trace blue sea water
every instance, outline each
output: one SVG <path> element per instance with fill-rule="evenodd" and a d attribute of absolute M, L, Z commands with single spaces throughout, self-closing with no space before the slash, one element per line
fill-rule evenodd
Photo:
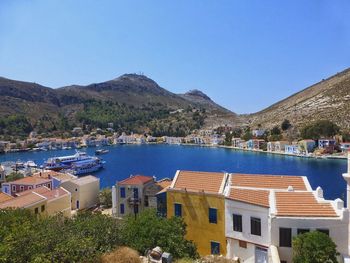
<path fill-rule="evenodd" d="M 167 177 L 173 178 L 177 170 L 220 171 L 248 173 L 273 174 L 280 175 L 300 175 L 307 176 L 313 189 L 320 185 L 323 188 L 325 197 L 331 199 L 340 198 L 344 199 L 346 191 L 346 185 L 341 174 L 347 171 L 347 164 L 346 160 L 337 160 L 311 159 L 254 152 L 247 152 L 231 149 L 189 146 L 167 145 L 118 145 L 107 147 L 110 153 L 99 156 L 106 161 L 105 169 L 94 174 L 100 178 L 101 188 L 109 187 L 132 174 L 141 174 L 155 176 L 159 179 Z M 0 155 L 0 162 L 22 160 L 20 161 L 34 160 L 37 164 L 41 164 L 49 157 L 73 154 L 76 150 L 57 150 L 57 151 L 13 153 Z M 96 148 L 87 148 L 87 153 L 93 155 Z"/>

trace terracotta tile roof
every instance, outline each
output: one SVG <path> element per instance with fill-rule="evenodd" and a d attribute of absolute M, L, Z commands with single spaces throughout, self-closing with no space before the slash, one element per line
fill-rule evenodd
<path fill-rule="evenodd" d="M 294 190 L 307 190 L 306 186 L 302 177 L 300 176 L 293 176 L 283 175 L 285 176 L 277 175 L 271 175 L 249 174 L 232 174 L 231 186 L 235 186 L 246 187 L 259 188 L 276 189 L 280 189 L 287 190 L 288 186 L 292 186 Z"/>
<path fill-rule="evenodd" d="M 9 208 L 25 208 L 30 206 L 36 203 L 47 200 L 46 199 L 46 198 L 40 196 L 34 193 L 29 193 L 29 194 L 11 199 L 11 200 L 1 203 L 0 204 L 0 209 Z"/>
<path fill-rule="evenodd" d="M 237 201 L 239 201 L 251 204 L 265 207 L 269 207 L 269 195 L 270 191 L 266 190 L 257 190 L 247 189 L 235 188 L 231 188 L 230 191 L 228 198 Z"/>
<path fill-rule="evenodd" d="M 176 181 L 174 185 L 174 189 L 185 189 L 195 191 L 202 191 L 210 193 L 219 193 L 221 185 L 224 179 L 224 173 L 210 172 L 205 172 L 185 171 L 179 171 Z"/>
<path fill-rule="evenodd" d="M 337 215 L 334 210 L 330 203 L 322 203 L 318 202 L 312 192 L 275 192 L 277 216 L 303 217 L 336 217 Z"/>
<path fill-rule="evenodd" d="M 157 186 L 158 185 L 163 189 L 167 188 L 171 185 L 172 181 L 172 180 L 168 178 L 164 178 L 166 179 L 163 179 L 157 182 Z"/>
<path fill-rule="evenodd" d="M 137 175 L 133 175 L 135 176 L 130 176 L 130 177 L 123 180 L 117 183 L 120 185 L 142 185 L 151 181 L 155 179 L 151 176 Z"/>
<path fill-rule="evenodd" d="M 27 177 L 26 177 L 19 179 L 15 181 L 10 182 L 10 184 L 21 184 L 26 185 L 24 184 L 31 185 L 35 185 L 45 183 L 51 182 L 51 180 L 49 179 L 34 177 L 29 176 Z"/>
<path fill-rule="evenodd" d="M 47 191 L 41 194 L 42 196 L 46 197 L 48 201 L 49 201 L 56 198 L 64 196 L 69 195 L 69 192 L 65 191 L 64 189 L 60 187 L 61 188 L 55 188 L 57 189 Z"/>
<path fill-rule="evenodd" d="M 42 194 L 48 191 L 50 191 L 50 189 L 44 186 L 43 187 L 39 187 L 34 189 L 30 189 L 25 191 L 19 192 L 14 195 L 19 196 L 23 196 L 28 194 L 31 193 L 36 192 L 34 193 Z"/>
<path fill-rule="evenodd" d="M 62 181 L 72 180 L 76 177 L 69 174 L 63 173 L 62 173 L 54 171 L 42 171 L 44 172 L 40 172 L 33 174 L 33 177 L 49 179 L 49 178 L 54 177 Z"/>
<path fill-rule="evenodd" d="M 13 199 L 14 197 L 11 196 L 4 193 L 1 193 L 0 191 L 0 203 Z"/>

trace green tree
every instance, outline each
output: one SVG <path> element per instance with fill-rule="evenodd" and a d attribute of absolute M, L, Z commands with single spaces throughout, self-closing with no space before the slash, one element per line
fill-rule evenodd
<path fill-rule="evenodd" d="M 99 194 L 99 200 L 100 204 L 104 206 L 106 208 L 111 208 L 112 206 L 112 192 L 110 188 L 105 188 L 101 190 Z"/>
<path fill-rule="evenodd" d="M 232 142 L 233 134 L 230 132 L 226 132 L 225 135 L 225 139 L 224 144 L 227 146 L 232 146 Z"/>
<path fill-rule="evenodd" d="M 274 126 L 271 130 L 271 135 L 280 135 L 281 133 L 281 131 L 279 127 L 278 126 Z"/>
<path fill-rule="evenodd" d="M 291 126 L 291 124 L 289 120 L 288 119 L 284 119 L 284 120 L 281 125 L 281 129 L 284 131 L 288 130 Z"/>
<path fill-rule="evenodd" d="M 335 124 L 332 122 L 328 120 L 320 120 L 315 122 L 305 126 L 305 127 L 301 129 L 301 137 L 304 139 L 312 139 L 316 140 L 322 137 L 331 137 L 339 133 L 340 128 Z"/>
<path fill-rule="evenodd" d="M 132 247 L 141 253 L 144 253 L 147 249 L 151 249 L 159 245 L 163 250 L 171 253 L 174 258 L 182 258 L 186 257 L 191 258 L 195 258 L 198 256 L 196 248 L 194 243 L 185 239 L 186 230 L 186 226 L 182 218 L 174 217 L 169 219 L 157 216 L 156 211 L 152 209 L 148 209 L 139 214 L 136 219 L 132 216 L 127 218 L 122 228 L 122 238 L 125 242 L 125 245 Z"/>
<path fill-rule="evenodd" d="M 308 232 L 297 236 L 293 238 L 293 263 L 321 263 L 330 262 L 337 263 L 337 256 L 338 254 L 336 250 L 336 246 L 329 236 L 325 234 L 318 231 L 311 231 L 313 232 Z"/>
<path fill-rule="evenodd" d="M 24 177 L 24 175 L 20 173 L 16 172 L 12 172 L 12 173 L 6 176 L 6 182 L 10 182 L 15 181 Z"/>
<path fill-rule="evenodd" d="M 17 263 L 31 262 L 96 262 L 101 254 L 111 251 L 121 244 L 119 225 L 115 218 L 100 214 L 93 214 L 89 212 L 80 213 L 72 219 L 65 218 L 61 215 L 50 217 L 39 217 L 35 215 L 27 210 L 17 209 L 18 210 L 7 209 L 0 212 L 0 262 L 19 262 Z"/>

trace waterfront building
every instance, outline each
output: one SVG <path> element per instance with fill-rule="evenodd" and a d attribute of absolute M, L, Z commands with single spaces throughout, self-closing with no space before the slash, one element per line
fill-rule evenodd
<path fill-rule="evenodd" d="M 11 182 L 6 182 L 2 183 L 2 192 L 9 195 L 16 196 L 17 193 L 45 186 L 46 187 L 50 189 L 52 189 L 53 185 L 53 180 L 48 178 L 44 178 L 28 176 Z"/>
<path fill-rule="evenodd" d="M 316 146 L 316 144 L 314 140 L 309 139 L 305 139 L 298 142 L 299 147 L 299 151 L 303 153 L 308 153 L 313 152 L 313 151 Z"/>
<path fill-rule="evenodd" d="M 340 147 L 343 153 L 345 153 L 349 151 L 350 149 L 350 142 L 342 142 L 344 143 L 340 143 Z"/>
<path fill-rule="evenodd" d="M 164 188 L 170 185 L 171 179 L 164 179 L 158 182 L 152 176 L 136 175 L 131 175 L 130 177 L 116 183 L 116 187 L 112 188 L 112 191 L 116 191 L 113 195 L 113 214 L 118 217 L 124 217 L 128 215 L 132 214 L 136 215 L 145 209 L 150 208 L 157 208 L 157 203 L 156 194 Z"/>
<path fill-rule="evenodd" d="M 327 139 L 321 138 L 323 139 L 318 139 L 318 148 L 321 149 L 333 149 L 333 151 L 336 144 L 336 140 L 331 138 Z"/>
<path fill-rule="evenodd" d="M 264 135 L 266 130 L 264 129 L 256 129 L 252 130 L 252 135 L 255 137 L 260 137 Z"/>
<path fill-rule="evenodd" d="M 169 218 L 176 216 L 182 217 L 187 226 L 186 239 L 193 240 L 197 247 L 198 251 L 201 256 L 212 254 L 226 254 L 225 221 L 225 206 L 224 191 L 225 187 L 228 183 L 228 174 L 224 173 L 201 172 L 183 171 L 177 171 L 171 185 L 157 195 L 159 205 L 158 210 L 159 214 L 163 215 Z"/>
<path fill-rule="evenodd" d="M 15 197 L 2 193 L 0 195 L 0 209 L 11 208 L 28 209 L 34 213 L 43 215 L 50 216 L 61 213 L 65 216 L 70 217 L 71 215 L 71 194 L 66 190 L 62 188 L 59 188 L 52 190 L 44 186 L 38 188 L 32 189 L 18 193 L 17 193 Z"/>
<path fill-rule="evenodd" d="M 293 145 L 285 145 L 285 153 L 288 154 L 296 154 L 294 155 L 300 154 L 299 146 L 295 144 L 291 144 Z"/>
<path fill-rule="evenodd" d="M 231 142 L 232 140 L 232 146 L 238 148 L 240 147 L 240 143 L 244 141 L 245 140 L 243 140 L 240 138 L 232 138 Z"/>
<path fill-rule="evenodd" d="M 92 207 L 98 204 L 99 200 L 100 179 L 91 175 L 88 175 L 71 180 L 65 181 L 61 183 L 61 187 L 62 187 L 71 193 L 71 205 L 73 210 L 78 209 L 87 209 Z"/>
<path fill-rule="evenodd" d="M 251 139 L 247 141 L 247 148 L 251 150 L 260 150 L 262 149 L 264 144 L 266 143 L 265 140 L 261 139 Z"/>

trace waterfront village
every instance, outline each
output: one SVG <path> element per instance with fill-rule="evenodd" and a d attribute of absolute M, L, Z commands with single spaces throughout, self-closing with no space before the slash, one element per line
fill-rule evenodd
<path fill-rule="evenodd" d="M 75 127 L 71 132 L 68 138 L 59 138 L 51 137 L 47 138 L 32 131 L 25 140 L 15 139 L 8 141 L 0 140 L 0 153 L 27 151 L 43 151 L 61 149 L 70 149 L 74 148 L 79 149 L 85 147 L 93 147 L 124 144 L 154 144 L 159 143 L 181 145 L 195 145 L 200 146 L 223 147 L 241 150 L 272 153 L 289 155 L 301 157 L 328 158 L 346 158 L 346 153 L 350 148 L 350 142 L 347 142 L 343 136 L 339 135 L 329 136 L 326 138 L 320 136 L 316 139 L 289 138 L 288 136 L 283 136 L 279 128 L 275 127 L 270 131 L 259 127 L 255 129 L 249 130 L 244 134 L 240 131 L 238 134 L 229 127 L 220 127 L 216 129 L 204 130 L 194 130 L 191 134 L 184 137 L 178 137 L 166 136 L 156 137 L 146 134 L 130 134 L 114 132 L 113 123 L 110 123 L 108 128 L 104 130 L 99 128 L 89 133 L 83 131 L 82 127 Z M 277 129 L 276 135 L 272 133 Z"/>
<path fill-rule="evenodd" d="M 137 217 L 141 213 L 151 208 L 156 209 L 158 216 L 168 218 L 181 217 L 186 225 L 186 238 L 194 242 L 200 256 L 219 255 L 233 262 L 253 262 L 292 263 L 292 238 L 302 233 L 317 231 L 331 238 L 337 247 L 339 262 L 350 262 L 350 154 L 348 160 L 348 172 L 342 175 L 347 184 L 347 206 L 342 199 L 325 200 L 322 187 L 312 188 L 306 176 L 294 176 L 253 174 L 244 174 L 224 172 L 188 171 L 179 170 L 174 174 L 169 174 L 169 178 L 158 180 L 154 177 L 143 175 L 131 175 L 113 185 L 111 191 L 111 209 L 102 209 L 99 198 L 100 186 L 99 178 L 91 175 L 77 177 L 72 174 L 33 168 L 32 173 L 16 180 L 2 182 L 0 197 L 0 209 L 15 208 L 30 210 L 34 215 L 51 216 L 60 213 L 69 218 L 75 215 L 78 211 L 85 210 L 99 211 L 120 220 L 129 215 Z M 163 261 L 149 261 L 152 262 L 171 262 L 171 256 L 164 252 Z M 4 169 L 0 169 L 0 178 L 6 178 Z"/>
<path fill-rule="evenodd" d="M 72 132 L 78 136 L 66 139 L 50 138 L 43 138 L 33 131 L 27 140 L 13 142 L 1 141 L 0 148 L 3 153 L 22 151 L 41 151 L 125 144 L 148 144 L 157 143 L 228 147 L 236 149 L 309 157 L 316 157 L 348 158 L 348 172 L 342 175 L 347 184 L 347 201 L 345 206 L 343 199 L 325 200 L 322 187 L 312 188 L 306 176 L 295 176 L 255 174 L 243 174 L 224 172 L 186 171 L 180 170 L 159 181 L 154 176 L 140 175 L 125 175 L 125 179 L 116 183 L 111 189 L 111 208 L 107 209 L 101 203 L 100 179 L 92 175 L 79 177 L 66 170 L 58 171 L 49 170 L 35 165 L 25 167 L 0 165 L 0 209 L 15 208 L 29 210 L 34 214 L 45 216 L 61 214 L 69 218 L 74 217 L 78 212 L 87 210 L 102 213 L 120 220 L 130 215 L 135 216 L 150 208 L 156 209 L 157 215 L 166 218 L 181 217 L 186 225 L 186 239 L 193 241 L 200 256 L 215 255 L 228 259 L 232 262 L 254 262 L 291 263 L 293 259 L 292 241 L 294 236 L 311 231 L 322 232 L 333 240 L 337 247 L 339 262 L 350 262 L 350 215 L 349 211 L 350 197 L 350 153 L 347 157 L 350 143 L 344 143 L 337 137 L 314 140 L 284 141 L 267 141 L 261 138 L 266 131 L 262 129 L 251 130 L 252 138 L 248 140 L 237 138 L 230 133 L 219 134 L 211 130 L 200 130 L 186 137 L 155 137 L 137 134 L 118 134 L 109 129 L 110 135 L 103 134 L 103 130 L 97 130 L 91 134 L 82 135 L 82 129 L 77 127 Z M 172 262 L 169 254 L 163 253 L 167 259 L 162 262 Z M 15 173 L 22 176 L 12 178 Z M 227 138 L 229 134 L 229 144 Z"/>

